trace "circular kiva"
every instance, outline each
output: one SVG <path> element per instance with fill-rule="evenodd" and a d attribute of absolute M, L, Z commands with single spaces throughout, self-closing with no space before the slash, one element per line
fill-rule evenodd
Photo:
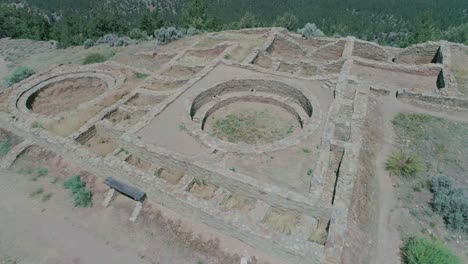
<path fill-rule="evenodd" d="M 188 132 L 200 140 L 205 144 L 212 148 L 226 152 L 245 153 L 259 153 L 273 151 L 286 148 L 297 144 L 304 138 L 313 133 L 320 124 L 320 113 L 318 108 L 313 106 L 312 102 L 317 105 L 315 98 L 308 98 L 300 90 L 289 85 L 278 81 L 249 79 L 247 80 L 233 80 L 222 83 L 200 93 L 192 102 L 190 108 L 190 121 L 187 127 Z M 228 112 L 232 110 L 226 110 L 234 106 L 248 115 L 252 115 L 251 109 L 260 109 L 260 114 L 270 111 L 274 114 L 270 118 L 281 112 L 290 119 L 288 125 L 295 123 L 294 127 L 298 127 L 298 129 L 291 130 L 270 142 L 255 143 L 249 144 L 242 140 L 233 142 L 219 137 L 210 132 L 211 127 L 208 127 L 208 121 L 219 116 L 218 112 Z M 209 126 L 217 123 L 214 120 Z M 261 104 L 265 106 L 263 111 Z"/>
<path fill-rule="evenodd" d="M 14 108 L 19 114 L 29 118 L 43 119 L 60 118 L 68 111 L 85 108 L 102 99 L 109 90 L 120 88 L 125 80 L 125 75 L 119 72 L 92 69 L 68 68 L 65 70 L 43 74 L 29 80 L 18 88 L 13 97 Z"/>

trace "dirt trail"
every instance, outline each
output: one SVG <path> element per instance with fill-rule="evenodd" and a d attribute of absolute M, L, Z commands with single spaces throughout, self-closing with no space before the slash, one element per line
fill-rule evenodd
<path fill-rule="evenodd" d="M 401 263 L 399 251 L 400 245 L 400 237 L 395 225 L 396 221 L 392 219 L 396 217 L 392 210 L 396 204 L 396 200 L 393 185 L 389 174 L 385 169 L 385 158 L 391 153 L 394 134 L 391 122 L 388 122 L 396 109 L 378 109 L 380 113 L 378 114 L 382 119 L 379 125 L 383 125 L 383 137 L 380 143 L 380 150 L 377 154 L 376 163 L 376 174 L 378 185 L 379 200 L 378 233 L 378 241 L 376 258 L 374 263 L 385 264 L 396 264 Z M 382 105 L 381 98 L 377 99 L 378 105 Z"/>

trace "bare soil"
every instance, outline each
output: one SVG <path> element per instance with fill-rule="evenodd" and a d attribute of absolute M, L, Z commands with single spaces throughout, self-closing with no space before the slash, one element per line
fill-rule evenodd
<path fill-rule="evenodd" d="M 105 84 L 101 80 L 94 78 L 81 78 L 75 79 L 66 80 L 51 84 L 38 92 L 30 103 L 30 107 L 33 112 L 45 115 L 53 115 L 75 109 L 82 103 L 93 99 L 104 92 L 107 88 Z"/>
<path fill-rule="evenodd" d="M 263 68 L 264 68 L 268 69 L 272 67 L 272 61 L 270 57 L 263 55 L 259 54 L 261 55 L 258 55 L 254 62 L 254 64 L 255 64 Z"/>
<path fill-rule="evenodd" d="M 190 50 L 185 53 L 178 61 L 181 63 L 189 65 L 194 65 L 194 66 L 206 64 L 208 63 L 217 57 L 225 50 L 226 46 L 220 46 L 212 49 L 202 50 Z"/>
<path fill-rule="evenodd" d="M 178 65 L 173 65 L 175 66 L 172 66 L 167 70 L 160 74 L 163 75 L 178 78 L 186 78 L 191 77 L 199 72 L 204 68 L 202 67 L 190 67 Z"/>
<path fill-rule="evenodd" d="M 100 130 L 98 129 L 95 134 L 90 137 L 85 139 L 84 143 L 81 139 L 80 143 L 89 149 L 93 152 L 101 156 L 105 156 L 111 153 L 115 150 L 117 149 L 118 145 L 117 141 L 111 136 L 104 133 Z"/>
<path fill-rule="evenodd" d="M 187 81 L 165 81 L 157 79 L 151 79 L 151 80 L 144 84 L 143 88 L 156 91 L 163 91 L 175 89 L 181 87 Z"/>
<path fill-rule="evenodd" d="M 137 107 L 142 107 L 153 106 L 162 102 L 166 97 L 167 96 L 155 96 L 147 94 L 144 94 L 138 93 L 127 102 L 126 105 Z"/>
<path fill-rule="evenodd" d="M 139 111 L 129 112 L 124 110 L 118 109 L 110 114 L 110 115 L 105 118 L 115 125 L 119 125 L 125 127 L 129 127 L 137 123 L 140 119 L 143 116 L 148 112 L 143 110 Z"/>

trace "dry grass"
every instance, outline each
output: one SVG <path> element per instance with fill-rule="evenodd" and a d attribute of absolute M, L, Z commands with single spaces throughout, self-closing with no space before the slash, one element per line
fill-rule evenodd
<path fill-rule="evenodd" d="M 170 170 L 162 168 L 159 168 L 155 173 L 155 175 L 161 178 L 174 185 L 178 183 L 183 176 L 185 175 L 185 171 L 181 170 Z"/>
<path fill-rule="evenodd" d="M 253 201 L 241 194 L 236 193 L 232 195 L 231 195 L 228 199 L 224 204 L 225 209 L 234 210 L 240 211 L 246 213 L 252 210 L 254 207 Z"/>
<path fill-rule="evenodd" d="M 270 143 L 283 138 L 288 134 L 292 132 L 291 130 L 292 124 L 284 124 L 284 122 L 278 122 L 276 116 L 267 111 L 243 110 L 227 115 L 225 118 L 217 120 L 213 126 L 212 134 L 220 139 L 235 143 L 244 142 L 249 144 L 264 143 Z"/>
<path fill-rule="evenodd" d="M 121 90 L 112 93 L 106 97 L 100 102 L 88 108 L 72 112 L 66 114 L 64 118 L 60 120 L 54 120 L 44 124 L 44 128 L 49 131 L 60 136 L 66 137 L 76 131 L 81 127 L 88 121 L 99 113 L 106 108 L 112 105 L 129 93 L 129 90 Z"/>
<path fill-rule="evenodd" d="M 295 232 L 297 223 L 298 223 L 300 218 L 299 214 L 292 212 L 288 213 L 284 212 L 273 211 L 269 213 L 264 222 L 270 226 L 277 231 L 287 235 L 291 235 Z"/>
<path fill-rule="evenodd" d="M 324 245 L 326 241 L 327 237 L 327 231 L 328 223 L 323 221 L 319 221 L 319 223 L 317 227 L 311 235 L 310 234 L 309 241 L 319 244 Z"/>
<path fill-rule="evenodd" d="M 208 183 L 202 180 L 196 180 L 191 187 L 190 190 L 191 193 L 200 198 L 207 199 L 207 200 L 213 198 L 215 192 L 218 188 L 218 187 L 210 183 Z"/>

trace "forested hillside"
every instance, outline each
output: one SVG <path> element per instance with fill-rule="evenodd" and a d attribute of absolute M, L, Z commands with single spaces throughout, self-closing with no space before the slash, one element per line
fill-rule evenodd
<path fill-rule="evenodd" d="M 328 36 L 352 36 L 389 45 L 404 46 L 424 41 L 442 39 L 459 42 L 468 42 L 468 2 L 464 0 L 290 0 L 119 0 L 100 1 L 96 0 L 0 0 L 0 3 L 23 2 L 27 8 L 12 8 L 6 5 L 0 6 L 0 34 L 16 37 L 28 37 L 38 39 L 57 39 L 65 46 L 81 44 L 86 38 L 96 38 L 107 33 L 126 35 L 135 28 L 145 29 L 149 35 L 159 26 L 168 26 L 187 27 L 192 25 L 199 29 L 211 31 L 216 30 L 264 26 L 282 26 L 294 31 L 308 22 L 314 23 Z M 186 12 L 190 5 L 192 12 Z"/>

